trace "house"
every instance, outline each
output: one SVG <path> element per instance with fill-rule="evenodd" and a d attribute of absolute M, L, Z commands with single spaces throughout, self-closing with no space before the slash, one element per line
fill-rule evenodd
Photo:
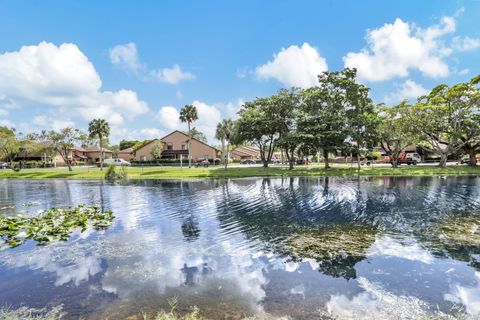
<path fill-rule="evenodd" d="M 46 141 L 41 142 L 37 142 L 38 146 L 38 150 L 24 155 L 20 154 L 15 161 L 41 161 L 47 163 L 47 162 L 60 165 L 65 164 L 64 160 L 59 153 L 53 152 L 53 154 L 48 154 L 46 150 L 50 147 L 50 142 Z M 100 161 L 101 149 L 98 147 L 90 147 L 84 148 L 75 146 L 70 149 L 67 159 L 68 161 L 77 163 L 82 164 L 94 164 Z M 103 151 L 105 159 L 112 158 L 114 153 L 110 150 L 104 148 Z"/>
<path fill-rule="evenodd" d="M 96 147 L 89 147 L 85 148 L 81 147 L 74 147 L 71 149 L 71 153 L 68 158 L 68 160 L 85 164 L 94 164 L 100 161 L 102 151 L 100 148 L 95 146 Z M 108 159 L 113 157 L 113 151 L 109 150 L 110 149 L 103 148 L 104 159 Z"/>
<path fill-rule="evenodd" d="M 163 146 L 164 142 L 159 139 L 154 139 L 152 140 L 147 140 L 143 142 L 139 145 L 137 145 L 132 148 L 122 150 L 118 153 L 118 157 L 123 159 L 127 161 L 151 161 L 156 159 L 152 154 L 152 150 L 158 145 L 163 151 Z M 130 154 L 127 153 L 130 151 Z"/>
<path fill-rule="evenodd" d="M 260 152 L 259 150 L 252 147 L 246 146 L 239 146 L 230 152 L 231 158 L 235 161 L 239 161 L 249 159 L 255 160 L 260 158 Z"/>
<path fill-rule="evenodd" d="M 122 159 L 129 162 L 135 159 L 134 158 L 133 151 L 135 150 L 131 147 L 123 150 L 120 150 L 117 154 L 118 158 Z"/>
<path fill-rule="evenodd" d="M 146 140 L 142 144 L 122 150 L 118 152 L 118 157 L 127 161 L 151 161 L 155 160 L 152 151 L 160 142 L 161 145 L 161 159 L 167 159 L 178 160 L 181 158 L 188 160 L 188 149 L 187 147 L 189 136 L 181 131 L 176 130 L 160 139 Z M 206 159 L 217 159 L 221 158 L 221 151 L 197 139 L 193 138 L 191 140 L 191 152 L 192 160 L 195 161 Z"/>
<path fill-rule="evenodd" d="M 180 159 L 181 157 L 188 160 L 188 142 L 189 136 L 181 131 L 176 130 L 165 136 L 161 139 L 164 144 L 164 148 L 162 152 L 162 158 L 169 159 Z M 191 142 L 190 153 L 193 161 L 196 161 L 206 159 L 220 159 L 222 156 L 222 152 L 219 150 L 197 139 L 193 138 L 192 137 Z"/>

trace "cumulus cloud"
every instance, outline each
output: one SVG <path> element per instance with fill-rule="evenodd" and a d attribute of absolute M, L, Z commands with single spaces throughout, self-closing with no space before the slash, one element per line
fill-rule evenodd
<path fill-rule="evenodd" d="M 194 125 L 197 129 L 205 134 L 210 142 L 216 139 L 215 138 L 216 125 L 222 120 L 221 114 L 218 108 L 214 105 L 209 105 L 203 102 L 199 101 L 195 101 L 192 103 L 197 109 L 199 119 L 196 121 Z"/>
<path fill-rule="evenodd" d="M 268 79 L 273 78 L 277 80 L 287 87 L 299 87 L 306 88 L 316 85 L 318 81 L 317 76 L 328 69 L 326 59 L 321 57 L 317 50 L 305 42 L 301 47 L 293 45 L 285 49 L 283 47 L 279 53 L 275 54 L 273 60 L 269 61 L 265 64 L 258 66 L 255 70 L 255 75 L 261 79 Z"/>
<path fill-rule="evenodd" d="M 35 116 L 32 120 L 32 124 L 36 125 L 37 126 L 41 129 L 46 129 L 59 130 L 63 128 L 70 127 L 75 127 L 75 123 L 73 121 L 65 119 L 54 119 L 50 117 L 48 117 L 44 115 L 38 115 L 40 116 Z"/>
<path fill-rule="evenodd" d="M 369 81 L 383 81 L 398 77 L 408 77 L 410 70 L 418 70 L 424 75 L 433 78 L 448 76 L 450 69 L 444 58 L 450 55 L 452 50 L 444 46 L 443 37 L 454 32 L 456 28 L 454 17 L 443 17 L 440 22 L 425 29 L 417 27 L 412 23 L 405 22 L 398 17 L 393 24 L 386 24 L 379 28 L 367 31 L 366 39 L 368 46 L 359 52 L 350 52 L 343 58 L 345 67 L 354 67 L 358 69 L 359 78 Z"/>
<path fill-rule="evenodd" d="M 158 81 L 170 84 L 176 84 L 184 80 L 190 80 L 195 78 L 195 75 L 182 69 L 179 64 L 175 64 L 171 67 L 149 70 L 146 65 L 141 63 L 138 54 L 137 48 L 135 43 L 131 42 L 129 44 L 117 45 L 109 50 L 110 60 L 113 65 L 119 66 L 127 70 L 137 73 L 141 71 L 141 78 L 145 80 L 154 79 Z"/>
<path fill-rule="evenodd" d="M 191 103 L 197 108 L 198 118 L 193 124 L 194 127 L 206 135 L 207 139 L 211 142 L 215 140 L 215 132 L 217 123 L 222 120 L 221 110 L 230 107 L 235 108 L 233 103 L 224 104 L 218 104 L 212 105 L 196 100 Z M 186 125 L 182 123 L 179 119 L 180 114 L 178 109 L 172 106 L 164 106 L 159 109 L 156 115 L 159 125 L 169 130 L 186 130 Z"/>
<path fill-rule="evenodd" d="M 423 87 L 422 85 L 417 83 L 410 79 L 408 79 L 400 85 L 394 92 L 384 97 L 385 103 L 395 103 L 399 102 L 403 100 L 415 100 L 419 97 L 428 93 L 428 90 Z"/>
<path fill-rule="evenodd" d="M 195 78 L 195 77 L 192 73 L 183 71 L 179 65 L 175 64 L 174 66 L 170 68 L 166 68 L 155 70 L 152 71 L 151 74 L 154 78 L 162 82 L 168 83 L 171 84 L 176 84 L 181 81 L 184 80 L 190 80 Z"/>
<path fill-rule="evenodd" d="M 168 129 L 173 130 L 179 129 L 180 125 L 179 114 L 179 112 L 175 107 L 171 106 L 163 106 L 165 107 L 161 107 L 157 114 L 156 118 L 160 123 L 160 125 Z"/>
<path fill-rule="evenodd" d="M 141 68 L 141 63 L 140 65 L 137 51 L 136 44 L 132 42 L 124 45 L 117 45 L 109 50 L 109 54 L 111 63 L 132 71 L 136 72 L 137 70 Z"/>
<path fill-rule="evenodd" d="M 48 106 L 58 107 L 58 111 L 68 115 L 75 114 L 80 115 L 83 119 L 88 121 L 96 117 L 101 117 L 114 124 L 122 124 L 125 118 L 130 118 L 147 112 L 149 108 L 146 102 L 139 100 L 136 93 L 130 90 L 123 89 L 115 92 L 101 91 L 102 82 L 93 65 L 75 44 L 65 43 L 58 46 L 52 43 L 42 42 L 38 45 L 24 46 L 18 51 L 0 54 L 0 91 L 9 99 L 13 100 L 16 104 L 26 106 L 34 104 Z"/>

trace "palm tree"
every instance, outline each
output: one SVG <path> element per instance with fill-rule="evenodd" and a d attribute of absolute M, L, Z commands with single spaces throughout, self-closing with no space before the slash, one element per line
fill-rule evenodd
<path fill-rule="evenodd" d="M 180 110 L 180 114 L 179 119 L 183 122 L 188 124 L 188 132 L 189 138 L 187 146 L 188 152 L 189 168 L 191 168 L 191 156 L 190 152 L 191 136 L 191 123 L 197 120 L 198 120 L 198 115 L 196 107 L 192 105 L 186 105 L 185 107 Z"/>
<path fill-rule="evenodd" d="M 223 162 L 226 170 L 228 163 L 228 161 L 230 143 L 233 133 L 233 121 L 230 119 L 224 119 L 223 121 L 217 124 L 215 138 L 221 141 L 222 147 Z M 226 147 L 227 152 L 225 152 L 225 143 L 227 143 L 227 149 Z"/>
<path fill-rule="evenodd" d="M 108 122 L 103 119 L 93 119 L 89 124 L 89 134 L 90 138 L 98 138 L 100 150 L 101 150 L 100 161 L 100 167 L 103 172 L 103 164 L 104 152 L 103 147 L 104 139 L 109 137 L 110 132 L 110 128 Z"/>

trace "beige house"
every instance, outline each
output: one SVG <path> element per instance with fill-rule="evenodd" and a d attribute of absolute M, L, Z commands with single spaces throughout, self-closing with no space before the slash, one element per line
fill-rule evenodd
<path fill-rule="evenodd" d="M 152 154 L 152 150 L 160 143 L 162 148 L 161 155 L 161 159 L 167 159 L 178 160 L 181 158 L 188 162 L 188 136 L 182 132 L 177 130 L 160 139 L 156 139 L 147 141 L 140 146 L 135 148 L 128 148 L 118 152 L 118 157 L 127 161 L 151 161 L 155 159 Z M 193 162 L 205 159 L 220 159 L 222 155 L 221 151 L 197 139 L 192 138 L 191 143 L 191 154 Z"/>
<path fill-rule="evenodd" d="M 122 158 L 125 160 L 130 161 L 134 160 L 135 161 L 150 161 L 155 160 L 153 155 L 152 154 L 152 150 L 158 146 L 163 150 L 163 141 L 162 141 L 158 139 L 154 139 L 154 140 L 147 141 L 142 145 L 134 149 L 130 148 L 128 149 L 132 149 L 131 154 L 131 158 L 132 159 L 128 160 L 123 157 L 126 155 L 123 150 L 119 152 L 119 158 L 122 152 Z"/>
<path fill-rule="evenodd" d="M 188 135 L 180 131 L 176 130 L 161 139 L 164 144 L 164 149 L 162 153 L 162 158 L 175 159 L 180 159 L 181 156 L 184 159 L 188 159 Z M 222 155 L 221 151 L 197 139 L 193 138 L 191 140 L 191 148 L 190 153 L 193 161 L 196 161 L 206 159 L 221 159 Z"/>
<path fill-rule="evenodd" d="M 255 160 L 260 158 L 260 152 L 259 150 L 252 147 L 246 146 L 239 146 L 230 152 L 231 158 L 235 161 L 239 161 L 249 159 Z"/>
<path fill-rule="evenodd" d="M 132 148 L 128 148 L 123 150 L 122 150 L 117 153 L 118 158 L 122 159 L 129 162 L 135 159 L 134 158 L 133 151 L 135 150 Z"/>

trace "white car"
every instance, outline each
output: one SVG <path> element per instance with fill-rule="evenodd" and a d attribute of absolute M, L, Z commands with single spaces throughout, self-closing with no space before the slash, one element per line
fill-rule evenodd
<path fill-rule="evenodd" d="M 130 166 L 131 164 L 131 163 L 123 159 L 116 159 L 112 158 L 110 159 L 106 159 L 104 160 L 104 164 L 110 165 L 108 164 L 113 164 L 117 166 Z"/>

